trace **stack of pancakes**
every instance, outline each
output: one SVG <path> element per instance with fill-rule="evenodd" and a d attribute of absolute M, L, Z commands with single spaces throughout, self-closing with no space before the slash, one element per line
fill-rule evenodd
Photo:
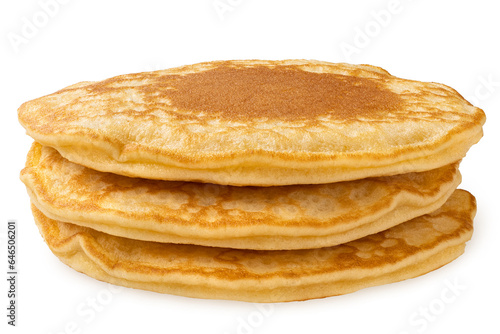
<path fill-rule="evenodd" d="M 35 140 L 20 176 L 30 195 L 35 222 L 52 252 L 69 266 L 92 277 L 123 286 L 194 297 L 266 302 L 301 300 L 349 293 L 365 287 L 398 281 L 421 275 L 440 267 L 461 255 L 472 234 L 472 223 L 476 208 L 474 196 L 457 188 L 462 178 L 457 167 L 469 148 L 481 138 L 486 115 L 446 85 L 400 79 L 377 67 L 301 60 L 272 61 L 248 60 L 209 62 L 152 72 L 124 75 L 97 82 L 82 82 L 21 105 L 18 119 Z"/>

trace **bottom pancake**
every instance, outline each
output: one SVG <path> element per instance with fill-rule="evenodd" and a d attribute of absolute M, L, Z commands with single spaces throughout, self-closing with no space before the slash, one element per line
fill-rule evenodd
<path fill-rule="evenodd" d="M 280 302 L 318 298 L 349 293 L 366 287 L 395 282 L 421 275 L 445 265 L 463 253 L 466 243 L 471 237 L 473 228 L 472 223 L 476 210 L 475 199 L 470 193 L 458 189 L 441 208 L 430 214 L 419 217 L 382 232 L 334 247 L 304 250 L 266 251 L 245 250 L 187 245 L 167 244 L 135 240 L 110 235 L 87 228 L 50 219 L 43 215 L 36 207 L 32 206 L 35 219 L 42 235 L 53 253 L 69 266 L 96 279 L 128 287 L 199 298 L 229 299 L 256 302 Z"/>

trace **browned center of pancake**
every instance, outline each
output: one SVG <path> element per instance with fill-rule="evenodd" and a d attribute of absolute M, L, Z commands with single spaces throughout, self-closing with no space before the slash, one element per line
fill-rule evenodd
<path fill-rule="evenodd" d="M 198 111 L 226 119 L 240 120 L 262 118 L 295 120 L 300 119 L 312 119 L 316 117 L 329 115 L 336 119 L 351 119 L 359 117 L 378 118 L 385 116 L 387 112 L 395 111 L 402 102 L 399 96 L 383 87 L 376 81 L 372 79 L 328 73 L 307 72 L 293 66 L 277 66 L 273 68 L 262 66 L 243 68 L 221 66 L 214 69 L 175 77 L 170 76 L 158 78 L 158 83 L 165 79 L 173 89 L 162 90 L 161 94 L 172 102 L 172 106 L 182 110 Z"/>

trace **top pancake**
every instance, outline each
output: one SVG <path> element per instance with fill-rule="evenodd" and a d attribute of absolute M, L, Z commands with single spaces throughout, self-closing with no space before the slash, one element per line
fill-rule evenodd
<path fill-rule="evenodd" d="M 484 112 L 470 104 L 454 90 L 441 84 L 425 83 L 397 78 L 377 67 L 302 60 L 269 61 L 255 60 L 204 62 L 203 63 L 159 71 L 124 75 L 97 82 L 83 82 L 23 104 L 19 110 L 19 120 L 33 138 L 45 145 L 53 147 L 69 160 L 97 170 L 154 179 L 193 181 L 233 185 L 255 185 L 262 186 L 325 183 L 429 170 L 452 163 L 462 158 L 470 147 L 480 139 L 485 118 Z"/>

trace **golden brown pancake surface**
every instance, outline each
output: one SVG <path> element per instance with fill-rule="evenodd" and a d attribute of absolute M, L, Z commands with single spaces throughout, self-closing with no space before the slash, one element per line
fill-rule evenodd
<path fill-rule="evenodd" d="M 33 138 L 43 144 L 55 148 L 67 159 L 94 169 L 125 175 L 155 179 L 209 182 L 221 184 L 266 186 L 296 184 L 316 184 L 429 170 L 459 161 L 481 136 L 484 113 L 467 102 L 454 90 L 444 85 L 400 79 L 379 68 L 366 65 L 352 65 L 303 60 L 266 61 L 262 60 L 240 60 L 202 63 L 159 71 L 124 75 L 97 82 L 83 82 L 24 104 L 19 108 L 19 120 Z"/>

